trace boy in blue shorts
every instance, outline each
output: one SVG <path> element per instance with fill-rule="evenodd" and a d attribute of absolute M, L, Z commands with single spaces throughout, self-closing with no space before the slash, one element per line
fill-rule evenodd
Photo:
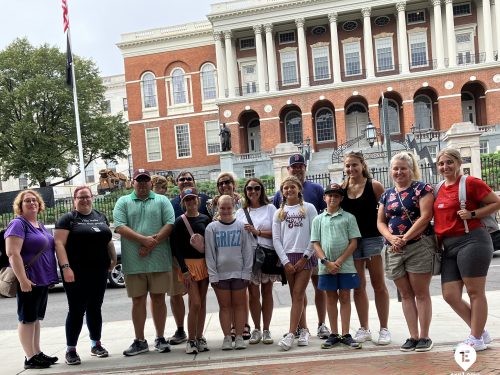
<path fill-rule="evenodd" d="M 351 289 L 359 288 L 360 280 L 355 268 L 352 255 L 357 246 L 357 240 L 361 235 L 355 217 L 341 208 L 340 204 L 343 198 L 343 191 L 340 185 L 334 183 L 325 189 L 324 197 L 327 207 L 323 213 L 314 218 L 312 225 L 311 239 L 319 261 L 319 276 L 318 289 L 326 291 L 327 298 L 327 309 L 332 333 L 321 346 L 324 349 L 332 348 L 336 343 L 341 343 L 349 347 L 359 349 L 362 344 L 355 342 L 349 333 L 351 309 L 350 296 Z M 340 311 L 342 335 L 338 335 L 338 311 L 337 304 L 338 300 L 340 304 Z"/>

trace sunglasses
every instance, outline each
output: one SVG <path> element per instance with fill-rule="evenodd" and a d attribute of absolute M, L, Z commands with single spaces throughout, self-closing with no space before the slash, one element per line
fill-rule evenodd
<path fill-rule="evenodd" d="M 249 192 L 255 191 L 256 192 L 260 192 L 261 190 L 261 186 L 259 185 L 255 186 L 246 186 L 246 191 Z"/>
<path fill-rule="evenodd" d="M 177 180 L 180 182 L 187 182 L 185 181 L 189 182 L 193 181 L 193 178 L 191 177 L 182 177 Z"/>
<path fill-rule="evenodd" d="M 233 183 L 233 181 L 231 180 L 222 180 L 224 181 L 219 181 L 217 185 L 220 187 L 220 186 L 229 185 Z"/>

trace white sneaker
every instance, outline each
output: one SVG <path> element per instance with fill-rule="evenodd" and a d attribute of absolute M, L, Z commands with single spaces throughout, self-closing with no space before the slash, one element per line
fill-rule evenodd
<path fill-rule="evenodd" d="M 470 346 L 474 348 L 476 352 L 478 351 L 482 351 L 487 349 L 487 347 L 482 338 L 482 337 L 479 339 L 475 338 L 473 335 L 469 335 L 469 336 L 463 343 Z"/>
<path fill-rule="evenodd" d="M 360 327 L 356 333 L 354 339 L 356 342 L 361 343 L 372 340 L 371 332 L 368 328 L 368 330 L 362 327 Z"/>
<path fill-rule="evenodd" d="M 188 340 L 186 346 L 186 353 L 189 354 L 196 354 L 198 353 L 198 349 L 196 340 Z"/>
<path fill-rule="evenodd" d="M 239 335 L 238 334 L 235 338 L 234 349 L 239 350 L 246 349 L 246 345 L 244 340 L 243 337 L 244 336 Z"/>
<path fill-rule="evenodd" d="M 293 344 L 295 337 L 294 333 L 288 333 L 280 340 L 278 344 L 283 350 L 288 351 L 293 345 Z"/>
<path fill-rule="evenodd" d="M 483 343 L 487 345 L 491 343 L 492 341 L 491 337 L 488 331 L 486 330 L 484 330 L 482 335 Z"/>
<path fill-rule="evenodd" d="M 258 329 L 254 329 L 251 334 L 249 341 L 250 344 L 257 344 L 261 341 L 262 337 L 262 333 Z"/>
<path fill-rule="evenodd" d="M 379 336 L 377 342 L 378 345 L 387 345 L 391 343 L 391 335 L 388 329 L 386 328 L 382 328 L 379 332 Z"/>
<path fill-rule="evenodd" d="M 262 338 L 262 342 L 265 344 L 273 344 L 274 342 L 274 341 L 271 336 L 271 334 L 269 330 L 264 330 L 263 333 Z"/>
<path fill-rule="evenodd" d="M 317 336 L 321 339 L 326 339 L 328 338 L 330 334 L 330 330 L 328 328 L 325 324 L 326 323 L 320 323 L 322 324 L 318 326 L 317 332 Z"/>
<path fill-rule="evenodd" d="M 309 341 L 310 335 L 309 330 L 306 328 L 302 328 L 300 334 L 298 341 L 298 346 L 307 346 L 309 345 Z"/>
<path fill-rule="evenodd" d="M 233 350 L 232 340 L 232 336 L 230 335 L 224 337 L 222 346 L 222 350 Z"/>

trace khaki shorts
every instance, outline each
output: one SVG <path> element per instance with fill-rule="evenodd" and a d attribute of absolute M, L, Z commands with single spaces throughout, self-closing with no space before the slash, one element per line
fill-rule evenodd
<path fill-rule="evenodd" d="M 181 273 L 180 266 L 176 258 L 172 256 L 172 273 L 171 271 L 172 278 L 170 282 L 170 287 L 167 291 L 168 296 L 172 297 L 173 296 L 186 294 L 186 290 L 183 281 L 179 281 L 178 274 Z"/>
<path fill-rule="evenodd" d="M 389 246 L 385 246 L 382 253 L 384 261 L 384 266 L 386 277 L 390 280 L 395 280 L 405 276 L 407 272 L 420 274 L 432 272 L 433 257 L 435 245 L 435 241 L 434 236 L 426 236 L 414 243 L 405 246 L 402 253 L 396 253 L 391 251 Z"/>
<path fill-rule="evenodd" d="M 125 275 L 125 281 L 128 297 L 132 298 L 144 296 L 149 292 L 153 294 L 165 294 L 170 290 L 172 281 L 172 272 L 156 272 L 150 273 L 131 274 Z"/>

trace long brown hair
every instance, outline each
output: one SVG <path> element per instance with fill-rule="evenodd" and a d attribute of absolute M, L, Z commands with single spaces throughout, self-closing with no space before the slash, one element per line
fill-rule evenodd
<path fill-rule="evenodd" d="M 266 194 L 264 185 L 260 179 L 255 177 L 251 177 L 253 178 L 250 178 L 246 181 L 243 189 L 244 199 L 242 206 L 242 207 L 246 209 L 249 208 L 250 204 L 250 200 L 247 194 L 247 193 L 246 189 L 250 182 L 255 182 L 259 185 L 261 189 L 261 193 L 259 197 L 259 202 L 260 206 L 263 206 L 269 204 L 270 202 Z"/>

